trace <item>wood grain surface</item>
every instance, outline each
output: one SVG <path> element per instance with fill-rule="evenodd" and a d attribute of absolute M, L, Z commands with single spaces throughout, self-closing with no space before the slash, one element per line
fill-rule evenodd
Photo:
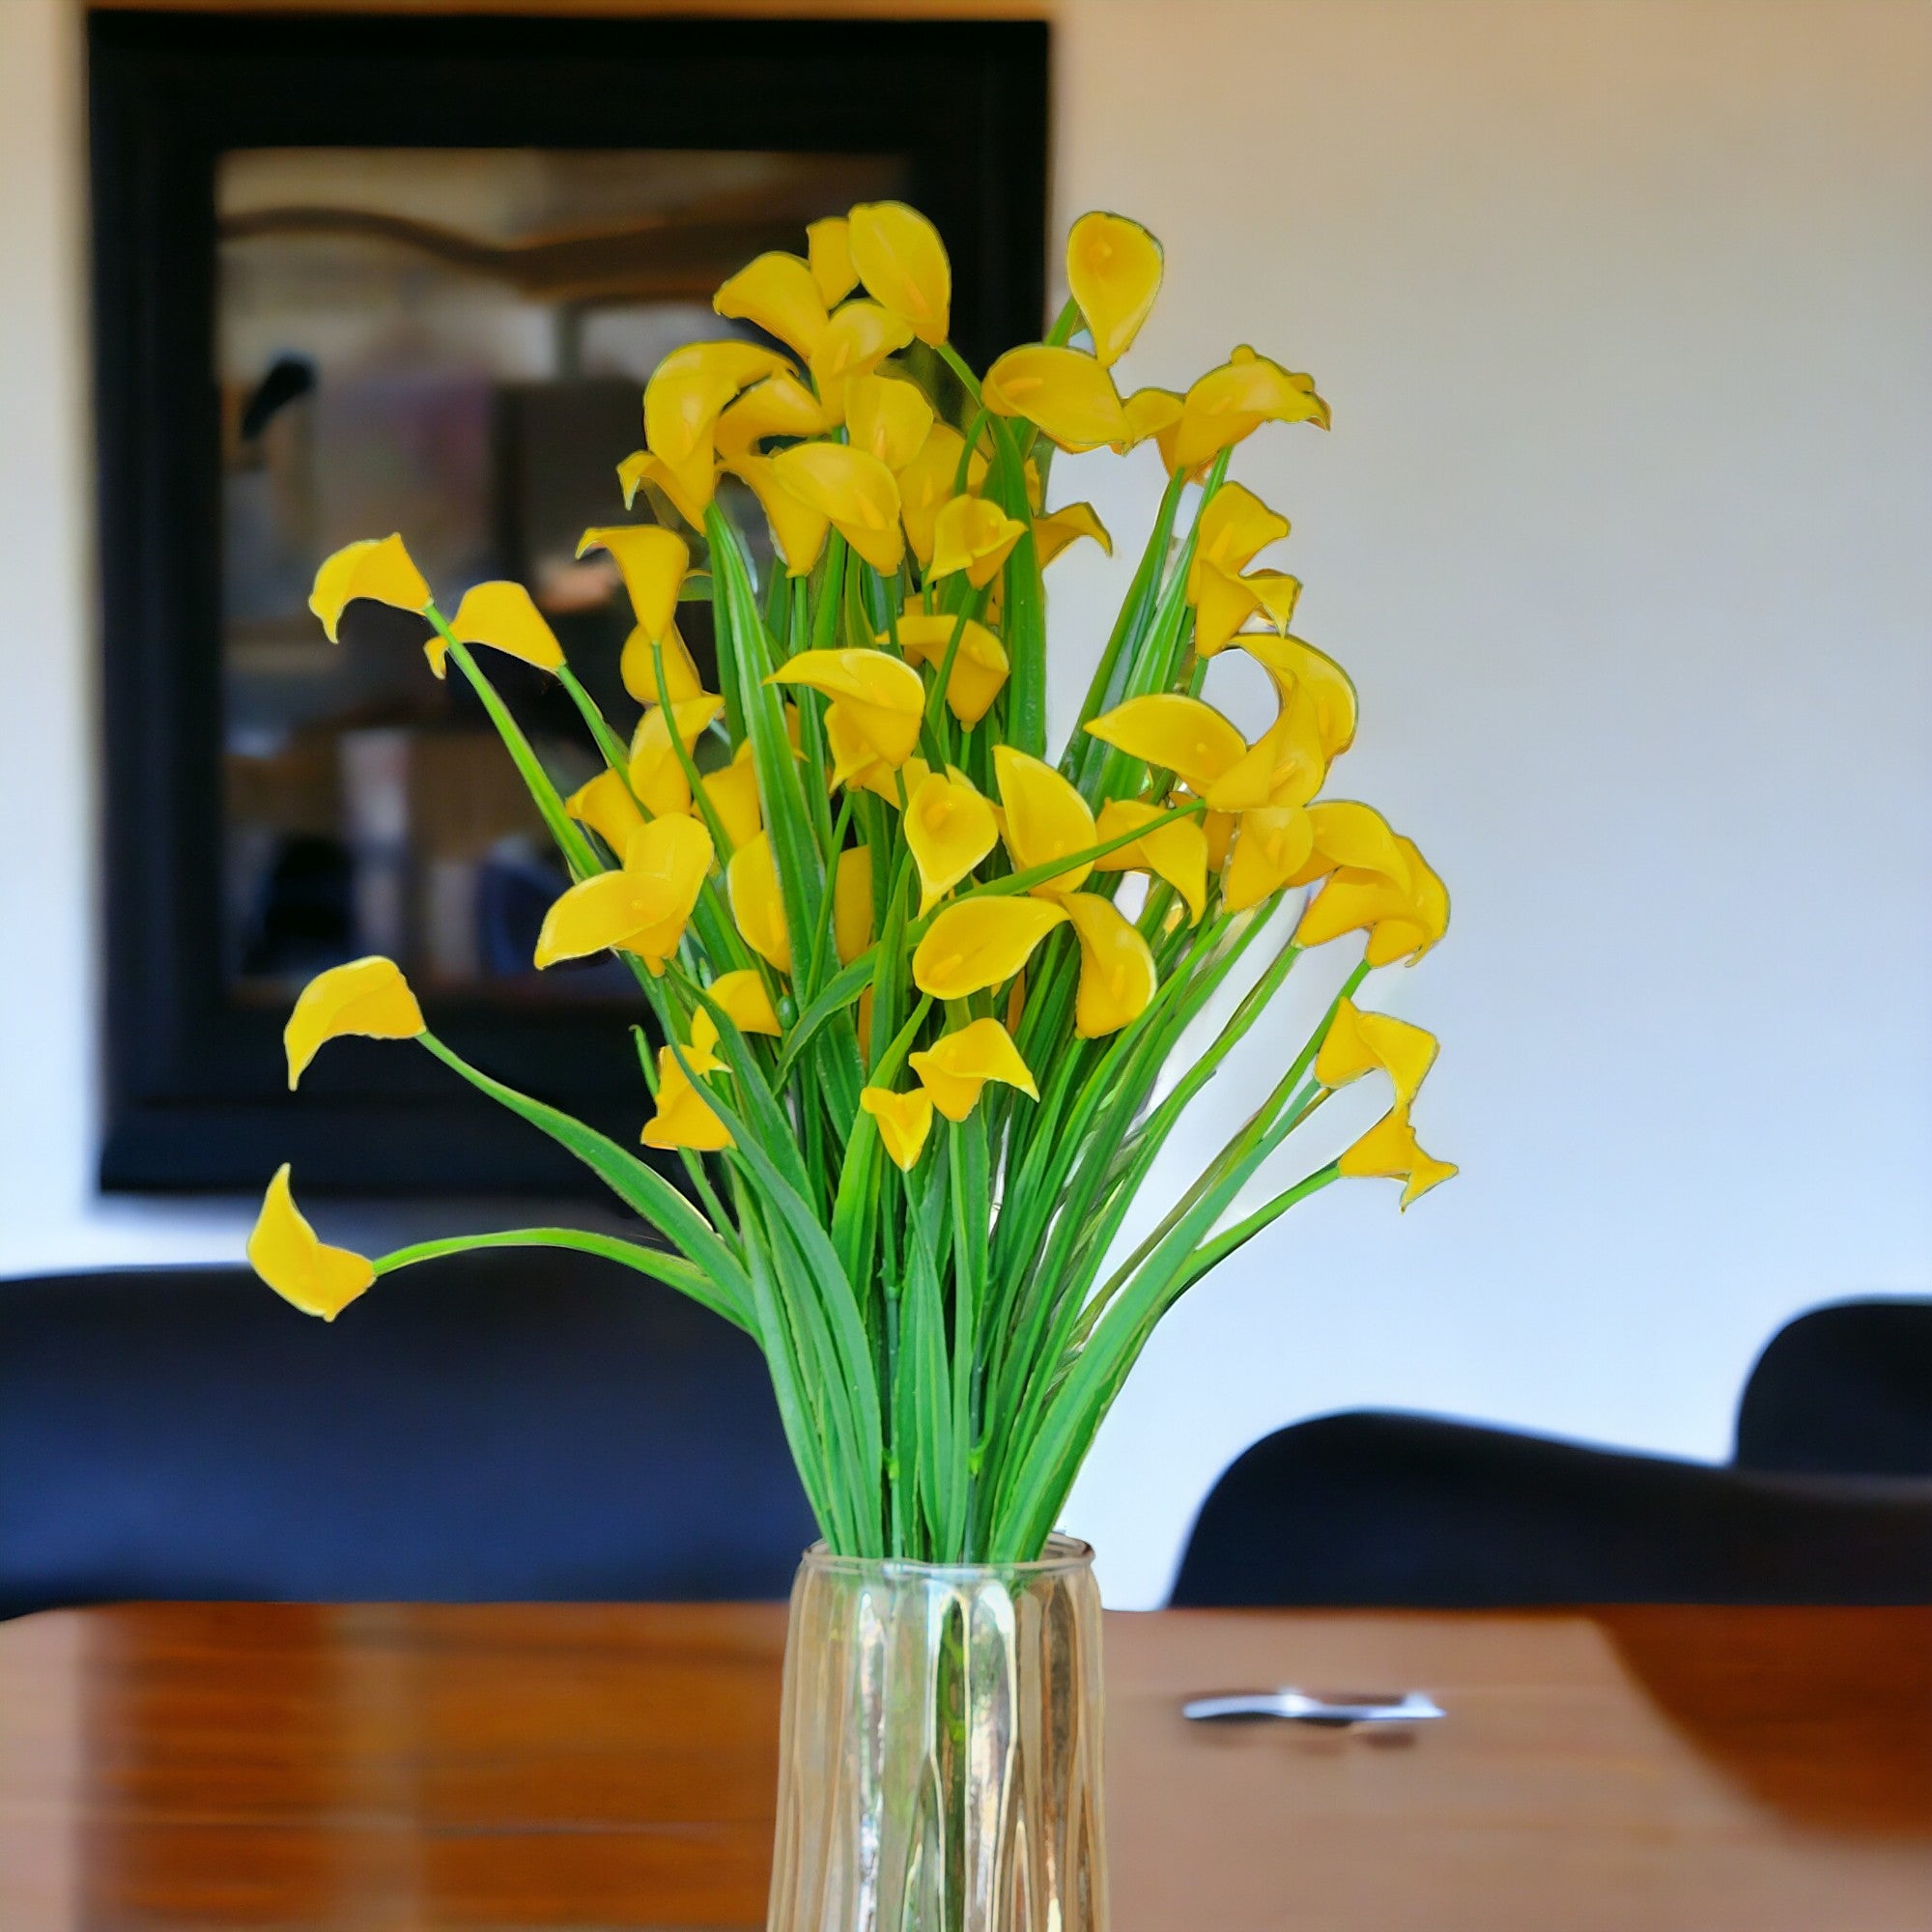
<path fill-rule="evenodd" d="M 1117 1932 L 1924 1932 L 1932 1923 L 1932 1612 L 1645 1608 L 1592 1613 L 1166 1613 L 1108 1617 L 1110 1835 Z M 0 1627 L 0 1932 L 152 1932 L 164 1927 L 399 1932 L 427 1928 L 698 1928 L 760 1924 L 771 1825 L 782 1611 L 773 1606 L 319 1606 L 173 1604 L 50 1613 Z M 1448 1719 L 1398 1735 L 1187 1725 L 1178 1711 L 1186 1694 L 1289 1684 L 1319 1692 L 1429 1690 Z"/>

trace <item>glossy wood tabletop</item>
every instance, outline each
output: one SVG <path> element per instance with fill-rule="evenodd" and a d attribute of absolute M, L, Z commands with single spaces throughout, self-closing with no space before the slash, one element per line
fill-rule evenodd
<path fill-rule="evenodd" d="M 1932 1923 L 1932 1612 L 1656 1608 L 1582 1614 L 1166 1613 L 1107 1619 L 1111 1859 L 1117 1932 L 1924 1932 Z M 761 1923 L 773 1801 L 782 1610 L 764 1606 L 319 1607 L 281 1605 L 143 1605 L 46 1614 L 0 1626 L 0 1932 L 155 1932 L 155 1928 L 659 1928 L 749 1927 Z M 1188 1693 L 1290 1685 L 1320 1692 L 1428 1690 L 1449 1714 L 1435 1726 L 1382 1734 L 1186 1724 L 1178 1706 Z"/>

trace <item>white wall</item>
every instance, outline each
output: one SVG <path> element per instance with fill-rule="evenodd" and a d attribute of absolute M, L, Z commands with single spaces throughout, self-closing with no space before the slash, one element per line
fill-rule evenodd
<path fill-rule="evenodd" d="M 1320 378 L 1336 431 L 1264 431 L 1235 471 L 1296 521 L 1282 560 L 1308 582 L 1298 628 L 1352 667 L 1365 726 L 1343 773 L 1421 841 L 1456 895 L 1452 936 L 1416 973 L 1379 975 L 1373 995 L 1439 1032 L 1444 1057 L 1420 1108 L 1426 1142 L 1464 1172 L 1403 1219 L 1386 1185 L 1337 1187 L 1301 1209 L 1181 1306 L 1103 1435 L 1069 1519 L 1099 1545 L 1111 1602 L 1156 1600 L 1200 1493 L 1241 1445 L 1292 1417 L 1364 1403 L 1440 1409 L 1695 1456 L 1722 1456 L 1736 1390 L 1757 1346 L 1791 1311 L 1841 1293 L 1930 1287 L 1932 658 L 1932 10 L 1921 4 L 1333 0 L 1071 0 L 1057 45 L 1059 213 L 1105 204 L 1142 216 L 1166 241 L 1171 284 L 1126 373 L 1179 384 L 1243 339 Z M 246 1206 L 100 1202 L 90 1192 L 96 1103 L 91 633 L 80 324 L 80 159 L 73 20 L 65 0 L 5 0 L 0 17 L 0 1266 L 233 1254 Z M 1065 685 L 1123 573 L 1071 557 L 1055 568 Z M 1123 538 L 1143 526 L 1158 484 L 1150 459 L 1066 469 Z"/>

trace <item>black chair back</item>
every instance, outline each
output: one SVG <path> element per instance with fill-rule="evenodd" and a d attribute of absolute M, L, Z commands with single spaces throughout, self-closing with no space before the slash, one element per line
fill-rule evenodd
<path fill-rule="evenodd" d="M 65 1275 L 0 1284 L 0 1615 L 55 1605 L 128 1598 L 368 1601 L 780 1598 L 814 1528 L 786 1448 L 761 1356 L 746 1336 L 641 1275 L 596 1258 L 519 1249 L 435 1262 L 382 1280 L 328 1327 L 292 1311 L 243 1268 L 178 1268 Z"/>

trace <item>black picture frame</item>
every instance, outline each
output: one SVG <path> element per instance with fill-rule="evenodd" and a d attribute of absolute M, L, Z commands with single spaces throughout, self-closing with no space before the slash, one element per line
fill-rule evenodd
<path fill-rule="evenodd" d="M 576 1192 L 586 1177 L 561 1149 L 454 1081 L 425 1056 L 352 1039 L 332 1048 L 295 1097 L 283 1091 L 279 1013 L 226 999 L 219 966 L 220 734 L 219 427 L 213 358 L 216 159 L 225 149 L 267 146 L 668 147 L 895 153 L 908 157 L 920 204 L 946 234 L 955 271 L 955 338 L 976 361 L 1043 327 L 1048 45 L 1045 23 L 96 13 L 88 20 L 103 704 L 106 1085 L 99 1184 L 113 1190 L 253 1190 L 286 1158 L 308 1192 Z M 510 1016 L 431 1007 L 431 1022 L 474 1062 L 634 1144 L 642 1103 L 631 1043 L 620 1019 L 578 1011 Z"/>

